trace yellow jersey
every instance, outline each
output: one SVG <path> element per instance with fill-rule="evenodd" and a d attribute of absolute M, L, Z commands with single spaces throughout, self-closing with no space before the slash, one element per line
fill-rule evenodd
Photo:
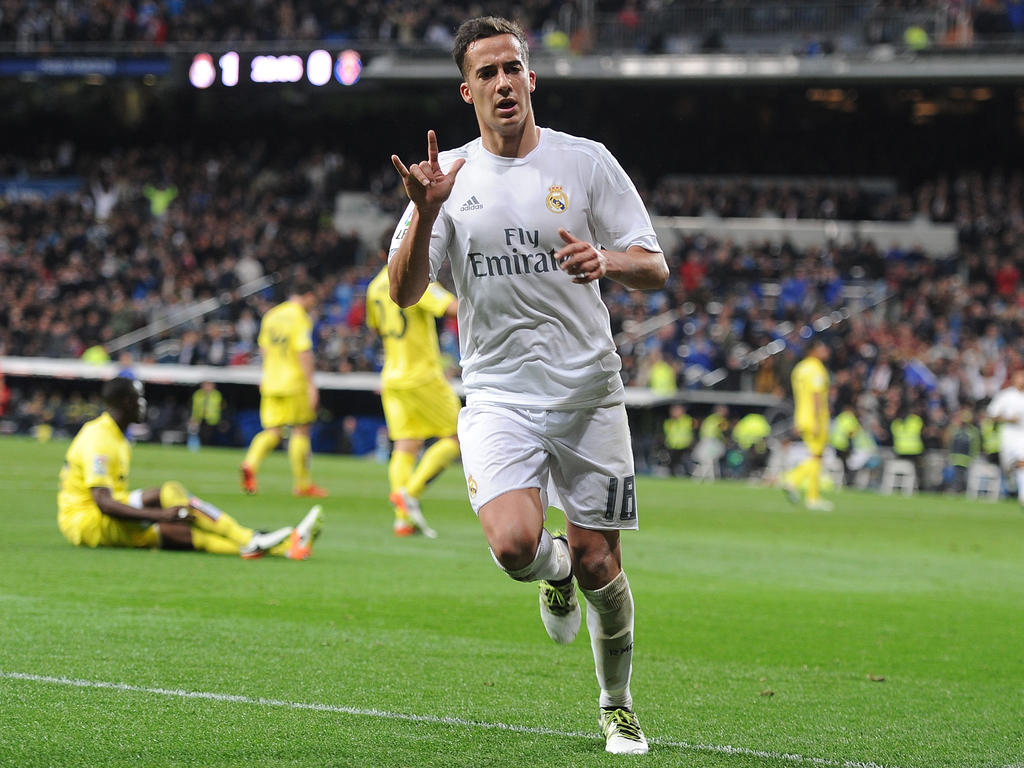
<path fill-rule="evenodd" d="M 423 296 L 415 305 L 402 309 L 390 299 L 388 274 L 386 266 L 371 282 L 367 289 L 367 324 L 378 332 L 382 340 L 385 358 L 381 376 L 382 386 L 399 389 L 411 389 L 444 375 L 437 334 L 436 319 L 442 316 L 455 299 L 454 295 L 435 282 L 429 284 Z"/>
<path fill-rule="evenodd" d="M 797 430 L 804 431 L 816 429 L 820 432 L 826 431 L 829 425 L 828 405 L 829 373 L 820 359 L 813 357 L 806 357 L 794 367 L 791 378 L 795 405 L 794 421 Z M 820 404 L 816 412 L 815 395 L 821 395 Z"/>
<path fill-rule="evenodd" d="M 131 445 L 109 413 L 105 412 L 98 417 L 84 424 L 69 447 L 61 470 L 58 497 L 59 518 L 69 514 L 97 508 L 90 489 L 96 487 L 110 488 L 113 496 L 117 501 L 127 503 L 129 496 L 128 482 L 131 457 Z"/>
<path fill-rule="evenodd" d="M 304 308 L 297 302 L 286 301 L 267 312 L 262 321 L 258 341 L 263 360 L 263 371 L 260 390 L 264 395 L 283 396 L 298 394 L 305 391 L 309 383 L 299 361 L 299 354 L 312 349 L 312 320 Z"/>

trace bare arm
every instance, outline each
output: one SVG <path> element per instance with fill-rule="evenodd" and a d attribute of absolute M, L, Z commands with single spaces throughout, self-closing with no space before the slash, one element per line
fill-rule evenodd
<path fill-rule="evenodd" d="M 310 405 L 314 410 L 318 407 L 319 397 L 318 391 L 314 382 L 314 371 L 315 369 L 314 358 L 312 350 L 305 350 L 299 353 L 298 358 L 299 364 L 306 379 L 308 394 Z"/>
<path fill-rule="evenodd" d="M 391 299 L 401 307 L 411 306 L 421 298 L 429 282 L 429 246 L 431 230 L 444 202 L 449 198 L 457 173 L 466 162 L 461 157 L 453 163 L 447 174 L 442 172 L 438 159 L 438 147 L 435 131 L 429 130 L 427 134 L 428 159 L 407 168 L 396 155 L 392 155 L 392 162 L 402 179 L 406 192 L 415 207 L 409 229 L 396 253 L 392 256 L 388 266 Z"/>
<path fill-rule="evenodd" d="M 639 246 L 632 246 L 625 252 L 605 252 L 606 260 L 606 276 L 630 288 L 646 290 L 661 289 L 666 283 L 669 276 L 669 270 L 663 253 L 649 251 Z"/>
<path fill-rule="evenodd" d="M 148 489 L 143 492 L 143 508 L 139 509 L 118 501 L 113 497 L 110 487 L 92 487 L 90 491 L 93 499 L 102 513 L 118 519 L 155 522 L 180 522 L 188 518 L 189 513 L 187 509 L 183 507 L 161 508 L 159 502 L 159 489 Z"/>
<path fill-rule="evenodd" d="M 429 245 L 432 227 L 438 211 L 424 217 L 417 207 L 413 213 L 409 229 L 396 252 L 389 261 L 388 266 L 390 293 L 392 300 L 402 308 L 412 306 L 421 298 L 429 283 Z"/>
<path fill-rule="evenodd" d="M 566 244 L 555 255 L 561 269 L 573 276 L 576 284 L 586 284 L 605 276 L 632 289 L 657 289 L 664 286 L 669 276 L 668 267 L 663 253 L 650 251 L 639 246 L 630 246 L 625 252 L 598 250 L 591 243 L 578 239 L 563 228 L 558 232 Z"/>

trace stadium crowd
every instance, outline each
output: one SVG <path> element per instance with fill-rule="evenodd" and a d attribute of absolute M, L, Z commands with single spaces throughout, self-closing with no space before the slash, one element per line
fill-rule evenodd
<path fill-rule="evenodd" d="M 286 0 L 280 2 L 229 0 L 215 3 L 202 0 L 55 0 L 0 1 L 0 43 L 12 43 L 23 53 L 93 42 L 156 45 L 202 41 L 245 41 L 358 40 L 448 48 L 459 21 L 471 15 L 509 13 L 506 3 L 484 3 L 390 0 L 327 2 L 323 0 Z M 527 0 L 516 4 L 514 15 L 533 38 L 547 47 L 583 49 L 594 46 L 594 40 L 630 42 L 651 50 L 662 48 L 665 34 L 683 34 L 696 25 L 708 50 L 724 49 L 723 32 L 767 32 L 793 38 L 810 31 L 837 32 L 829 27 L 849 21 L 864 26 L 863 42 L 871 44 L 901 42 L 906 26 L 922 15 L 930 19 L 946 18 L 942 25 L 950 30 L 942 42 L 959 45 L 1020 35 L 1024 29 L 1024 4 L 1018 0 L 866 0 L 830 9 L 827 4 L 777 0 L 771 3 L 731 0 L 710 4 L 687 0 L 653 4 L 636 0 L 599 0 L 593 4 L 572 0 Z M 827 36 L 823 40 L 803 39 L 794 51 L 814 56 L 835 51 L 835 40 Z M 595 18 L 612 33 L 588 29 L 584 20 Z M 923 30 L 924 38 L 906 38 L 910 47 L 923 47 L 930 41 Z"/>
<path fill-rule="evenodd" d="M 231 0 L 210 3 L 206 0 L 120 0 L 114 3 L 97 0 L 40 0 L 28 3 L 6 0 L 0 4 L 0 42 L 14 42 L 23 50 L 79 42 L 132 43 L 180 43 L 194 41 L 350 40 L 422 43 L 449 48 L 454 30 L 467 15 L 502 11 L 504 4 L 493 3 L 424 2 L 412 3 L 399 0 L 327 2 L 323 0 L 286 0 L 278 2 Z M 579 11 L 574 0 L 528 0 L 517 5 L 518 17 L 526 29 L 538 34 Z"/>
<path fill-rule="evenodd" d="M 626 385 L 674 391 L 704 387 L 713 373 L 720 389 L 786 395 L 789 371 L 806 343 L 806 321 L 846 310 L 850 319 L 830 325 L 835 376 L 833 413 L 853 402 L 860 419 L 882 444 L 892 444 L 890 425 L 898 413 L 921 412 L 929 447 L 940 447 L 955 416 L 965 407 L 976 413 L 1003 383 L 1007 369 L 1020 363 L 1016 344 L 1024 334 L 1024 305 L 1020 300 L 1024 188 L 1021 176 L 996 174 L 935 179 L 913 190 L 885 193 L 855 182 L 829 186 L 817 180 L 637 179 L 654 214 L 884 219 L 953 222 L 959 230 L 959 250 L 943 259 L 870 242 L 803 248 L 784 242 L 740 242 L 698 234 L 684 237 L 668 256 L 674 275 L 664 292 L 629 292 L 610 282 L 603 290 L 622 353 Z M 335 372 L 367 371 L 379 368 L 379 342 L 365 327 L 364 289 L 378 267 L 377 245 L 335 229 L 331 215 L 338 190 L 369 185 L 383 210 L 396 215 L 401 202 L 386 174 L 376 179 L 344 156 L 320 149 L 278 153 L 256 144 L 205 152 L 158 147 L 94 156 L 61 148 L 42 159 L 0 157 L 0 175 L 36 179 L 71 175 L 84 181 L 63 194 L 10 196 L 0 212 L 0 355 L 51 357 L 189 364 L 240 365 L 252 363 L 259 317 L 283 296 L 284 285 L 270 285 L 245 296 L 240 288 L 264 276 L 292 275 L 292 264 L 319 285 L 321 307 L 315 332 L 318 369 Z M 157 320 L 180 318 L 199 301 L 214 298 L 219 308 L 136 343 L 122 347 L 116 339 Z M 61 406 L 36 394 L 11 400 L 23 427 Z M 453 326 L 442 335 L 445 352 L 458 362 Z M 666 319 L 654 332 L 636 333 L 653 316 Z M 49 418 L 52 423 L 76 422 L 73 415 Z"/>

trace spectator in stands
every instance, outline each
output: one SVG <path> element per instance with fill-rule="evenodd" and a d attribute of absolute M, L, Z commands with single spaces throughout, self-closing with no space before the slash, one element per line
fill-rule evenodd
<path fill-rule="evenodd" d="M 676 367 L 665 359 L 659 347 L 651 349 L 648 371 L 648 387 L 654 394 L 666 396 L 674 395 L 677 391 L 676 374 Z"/>
<path fill-rule="evenodd" d="M 981 455 L 990 463 L 1000 466 L 1000 454 L 1001 444 L 999 423 L 988 413 L 989 401 L 981 401 L 976 412 L 975 419 L 978 423 L 981 436 Z"/>
<path fill-rule="evenodd" d="M 755 410 L 746 414 L 737 421 L 732 431 L 732 440 L 738 451 L 742 462 L 738 469 L 738 476 L 743 477 L 760 478 L 767 466 L 769 456 L 768 439 L 771 435 L 771 427 L 765 415 Z"/>
<path fill-rule="evenodd" d="M 718 475 L 724 475 L 724 464 L 728 443 L 728 434 L 731 423 L 729 406 L 722 404 L 714 405 L 713 411 L 701 420 L 698 432 L 698 443 L 694 451 L 706 460 L 713 460 L 717 466 Z"/>
<path fill-rule="evenodd" d="M 925 421 L 921 413 L 921 405 L 914 403 L 905 403 L 899 409 L 896 417 L 891 420 L 889 426 L 894 454 L 899 458 L 907 460 L 914 464 L 919 486 L 923 487 L 925 443 L 924 439 Z"/>
<path fill-rule="evenodd" d="M 193 393 L 192 400 L 191 414 L 188 426 L 189 434 L 197 437 L 200 445 L 211 445 L 215 442 L 214 438 L 221 423 L 223 412 L 223 397 L 213 381 L 207 380 L 202 382 L 199 388 Z"/>
<path fill-rule="evenodd" d="M 955 493 L 963 493 L 966 488 L 968 466 L 980 455 L 981 441 L 980 431 L 974 423 L 974 415 L 970 408 L 962 408 L 954 413 L 947 431 L 944 446 L 948 452 L 947 465 L 944 474 L 944 487 Z"/>
<path fill-rule="evenodd" d="M 832 422 L 829 433 L 829 440 L 843 466 L 844 480 L 844 485 L 852 485 L 853 473 L 850 461 L 857 435 L 861 432 L 862 428 L 857 418 L 855 406 L 852 398 L 844 401 Z"/>
<path fill-rule="evenodd" d="M 676 476 L 692 474 L 691 453 L 694 442 L 697 423 L 693 417 L 687 413 L 684 404 L 676 403 L 670 407 L 668 416 L 663 423 L 663 442 L 668 455 L 668 468 L 671 475 Z"/>

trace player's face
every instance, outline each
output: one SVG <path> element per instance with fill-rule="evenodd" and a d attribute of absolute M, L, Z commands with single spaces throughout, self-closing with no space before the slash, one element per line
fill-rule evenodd
<path fill-rule="evenodd" d="M 505 34 L 486 38 L 475 41 L 468 47 L 464 60 L 466 80 L 461 87 L 462 96 L 467 103 L 473 104 L 482 130 L 490 130 L 502 135 L 512 135 L 522 130 L 532 114 L 531 94 L 535 86 L 535 73 L 526 68 L 526 55 L 515 36 Z"/>

